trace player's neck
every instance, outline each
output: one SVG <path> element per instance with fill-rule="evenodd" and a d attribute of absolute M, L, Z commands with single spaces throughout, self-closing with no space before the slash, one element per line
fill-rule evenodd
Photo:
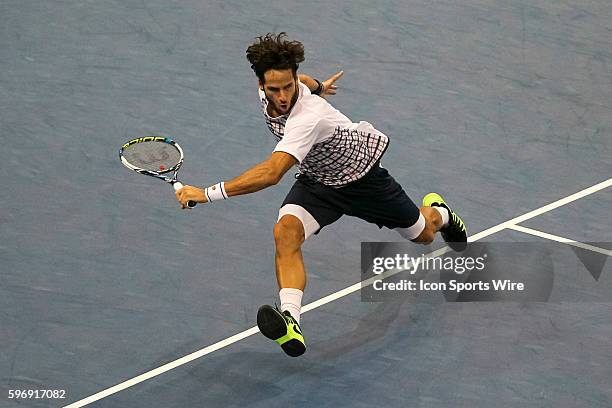
<path fill-rule="evenodd" d="M 273 104 L 269 102 L 267 106 L 267 112 L 270 117 L 275 118 L 281 116 L 281 113 L 276 110 Z"/>

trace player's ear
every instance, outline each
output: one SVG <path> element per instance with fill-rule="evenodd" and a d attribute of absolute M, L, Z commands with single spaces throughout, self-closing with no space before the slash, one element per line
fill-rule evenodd
<path fill-rule="evenodd" d="M 259 87 L 259 89 L 263 91 L 264 89 L 264 85 L 261 81 L 261 80 L 258 81 Z"/>

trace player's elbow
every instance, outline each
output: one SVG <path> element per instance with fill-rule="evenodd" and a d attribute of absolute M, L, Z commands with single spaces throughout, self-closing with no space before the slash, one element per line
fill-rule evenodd
<path fill-rule="evenodd" d="M 286 153 L 282 152 L 274 152 L 272 156 L 265 164 L 265 175 L 266 181 L 270 186 L 278 184 L 284 175 L 292 166 L 296 164 L 296 159 L 292 156 Z"/>
<path fill-rule="evenodd" d="M 265 178 L 266 183 L 268 186 L 272 186 L 278 184 L 282 178 L 283 175 L 284 174 L 274 170 L 268 172 Z"/>
<path fill-rule="evenodd" d="M 266 188 L 275 185 L 279 182 L 283 175 L 280 175 L 271 168 L 265 168 L 258 176 L 258 180 L 259 188 Z"/>

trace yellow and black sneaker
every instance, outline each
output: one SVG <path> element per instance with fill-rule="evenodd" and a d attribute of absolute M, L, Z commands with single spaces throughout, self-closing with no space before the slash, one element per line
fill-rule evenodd
<path fill-rule="evenodd" d="M 288 311 L 281 312 L 278 308 L 274 308 L 268 305 L 264 305 L 259 308 L 257 315 L 257 324 L 262 334 L 268 338 L 273 340 L 279 344 L 285 353 L 292 357 L 297 357 L 303 354 L 306 349 L 304 338 L 301 332 L 300 326 Z"/>
<path fill-rule="evenodd" d="M 445 202 L 441 196 L 436 193 L 428 193 L 423 199 L 423 206 L 435 207 L 436 206 L 442 207 L 447 209 L 449 213 L 449 221 L 446 227 L 442 228 L 440 232 L 443 238 L 454 251 L 460 252 L 466 249 L 467 245 L 467 230 L 463 221 Z"/>

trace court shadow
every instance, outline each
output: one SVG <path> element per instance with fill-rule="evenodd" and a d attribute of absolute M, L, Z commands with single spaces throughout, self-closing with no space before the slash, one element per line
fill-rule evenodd
<path fill-rule="evenodd" d="M 358 319 L 354 329 L 346 332 L 334 337 L 310 344 L 310 354 L 313 358 L 322 359 L 336 357 L 359 350 L 364 350 L 370 352 L 384 346 L 380 340 L 386 337 L 393 323 L 397 321 L 401 307 L 410 298 L 407 296 L 399 296 L 387 299 L 383 302 L 378 303 L 374 310 Z"/>

